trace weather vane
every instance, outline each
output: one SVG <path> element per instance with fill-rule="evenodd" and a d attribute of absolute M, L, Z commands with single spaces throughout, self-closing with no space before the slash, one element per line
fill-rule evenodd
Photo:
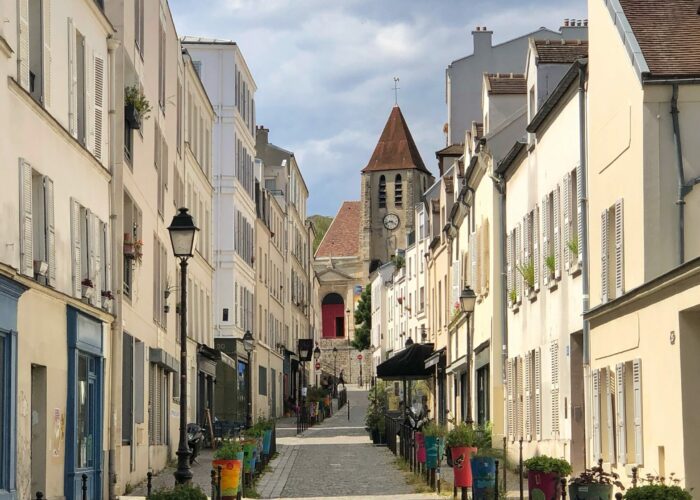
<path fill-rule="evenodd" d="M 399 86 L 398 88 L 399 77 L 395 77 L 393 78 L 394 82 L 394 86 L 393 88 L 395 96 L 395 105 L 398 106 L 398 91 L 400 88 Z"/>

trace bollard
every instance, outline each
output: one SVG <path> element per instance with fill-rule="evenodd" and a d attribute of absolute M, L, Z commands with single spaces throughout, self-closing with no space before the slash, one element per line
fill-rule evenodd
<path fill-rule="evenodd" d="M 631 469 L 632 473 L 632 487 L 636 487 L 637 486 L 638 476 L 638 466 L 637 468 L 636 466 Z"/>
<path fill-rule="evenodd" d="M 498 479 L 499 467 L 499 461 L 495 459 L 495 485 L 494 496 L 495 500 L 498 500 L 499 496 L 499 483 Z M 505 471 L 506 467 L 504 467 L 504 473 L 505 475 Z"/>
<path fill-rule="evenodd" d="M 618 500 L 622 500 L 623 498 L 623 494 L 619 492 L 615 494 L 615 499 Z"/>
<path fill-rule="evenodd" d="M 567 493 L 566 492 L 566 483 L 567 483 L 565 478 L 563 478 L 561 479 L 562 497 L 561 495 L 562 500 L 566 500 Z"/>
<path fill-rule="evenodd" d="M 44 498 L 44 496 L 42 492 L 40 491 L 36 493 L 36 500 L 43 500 Z"/>
<path fill-rule="evenodd" d="M 222 470 L 222 466 L 220 465 L 218 466 L 217 467 L 217 495 L 216 500 L 221 500 L 221 489 L 222 473 L 221 475 Z"/>
<path fill-rule="evenodd" d="M 467 500 L 467 488 L 465 487 L 461 487 L 461 499 L 463 500 Z"/>
<path fill-rule="evenodd" d="M 152 490 L 152 476 L 153 476 L 152 472 L 149 471 L 147 474 L 147 498 L 150 498 Z"/>
<path fill-rule="evenodd" d="M 212 468 L 210 473 L 211 481 L 211 496 L 212 500 L 216 500 L 218 498 L 217 493 L 217 488 L 216 471 Z"/>
<path fill-rule="evenodd" d="M 81 477 L 82 483 L 82 500 L 88 500 L 87 493 L 88 488 L 87 485 L 87 481 L 88 477 L 87 474 L 83 473 Z"/>
<path fill-rule="evenodd" d="M 503 485 L 504 489 L 507 489 L 507 481 L 506 477 L 507 469 L 507 438 L 505 435 L 503 438 L 503 455 L 504 459 L 503 474 Z"/>
<path fill-rule="evenodd" d="M 347 402 L 347 406 L 348 418 L 348 422 L 350 419 L 350 404 L 348 400 Z"/>
<path fill-rule="evenodd" d="M 519 484 L 520 500 L 524 499 L 523 466 L 523 438 L 521 437 L 519 441 Z"/>

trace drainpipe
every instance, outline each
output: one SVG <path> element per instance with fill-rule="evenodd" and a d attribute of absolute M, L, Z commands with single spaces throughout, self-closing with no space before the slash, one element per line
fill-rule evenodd
<path fill-rule="evenodd" d="M 685 233 L 684 226 L 684 213 L 685 203 L 684 198 L 691 188 L 685 184 L 684 175 L 684 169 L 682 153 L 682 148 L 680 132 L 678 101 L 678 84 L 674 83 L 672 87 L 671 110 L 674 140 L 676 151 L 676 161 L 678 192 L 678 198 L 676 202 L 678 209 L 678 238 L 677 265 L 683 264 L 684 260 Z"/>
<path fill-rule="evenodd" d="M 507 312 L 507 274 L 505 258 L 505 244 L 507 231 L 506 224 L 506 189 L 505 178 L 503 174 L 495 174 L 491 178 L 498 193 L 499 202 L 497 215 L 500 244 L 497 245 L 496 258 L 495 264 L 501 271 L 501 297 L 502 303 L 499 312 L 502 331 L 502 356 L 501 379 L 505 381 L 505 368 L 508 355 L 508 335 Z"/>
<path fill-rule="evenodd" d="M 581 176 L 581 197 L 579 201 L 579 208 L 582 225 L 582 240 L 579 244 L 582 258 L 582 310 L 584 314 L 590 309 L 590 286 L 588 244 L 587 177 L 586 138 L 586 98 L 585 81 L 586 77 L 585 66 L 579 62 L 579 82 L 578 87 L 579 109 L 579 137 Z M 588 320 L 584 319 L 582 328 L 583 334 L 583 364 L 587 367 L 590 363 L 590 326 Z"/>

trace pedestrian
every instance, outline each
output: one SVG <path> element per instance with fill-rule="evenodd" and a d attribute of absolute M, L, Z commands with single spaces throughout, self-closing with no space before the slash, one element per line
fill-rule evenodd
<path fill-rule="evenodd" d="M 344 373 L 344 369 L 341 369 L 339 376 L 338 383 L 343 385 L 343 388 L 345 388 Z"/>

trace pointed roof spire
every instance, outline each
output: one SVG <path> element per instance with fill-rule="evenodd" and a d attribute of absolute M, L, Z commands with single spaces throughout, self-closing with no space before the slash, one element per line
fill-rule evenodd
<path fill-rule="evenodd" d="M 404 117 L 398 105 L 394 105 L 377 145 L 369 162 L 362 172 L 393 170 L 417 169 L 430 174 L 422 160 Z"/>

